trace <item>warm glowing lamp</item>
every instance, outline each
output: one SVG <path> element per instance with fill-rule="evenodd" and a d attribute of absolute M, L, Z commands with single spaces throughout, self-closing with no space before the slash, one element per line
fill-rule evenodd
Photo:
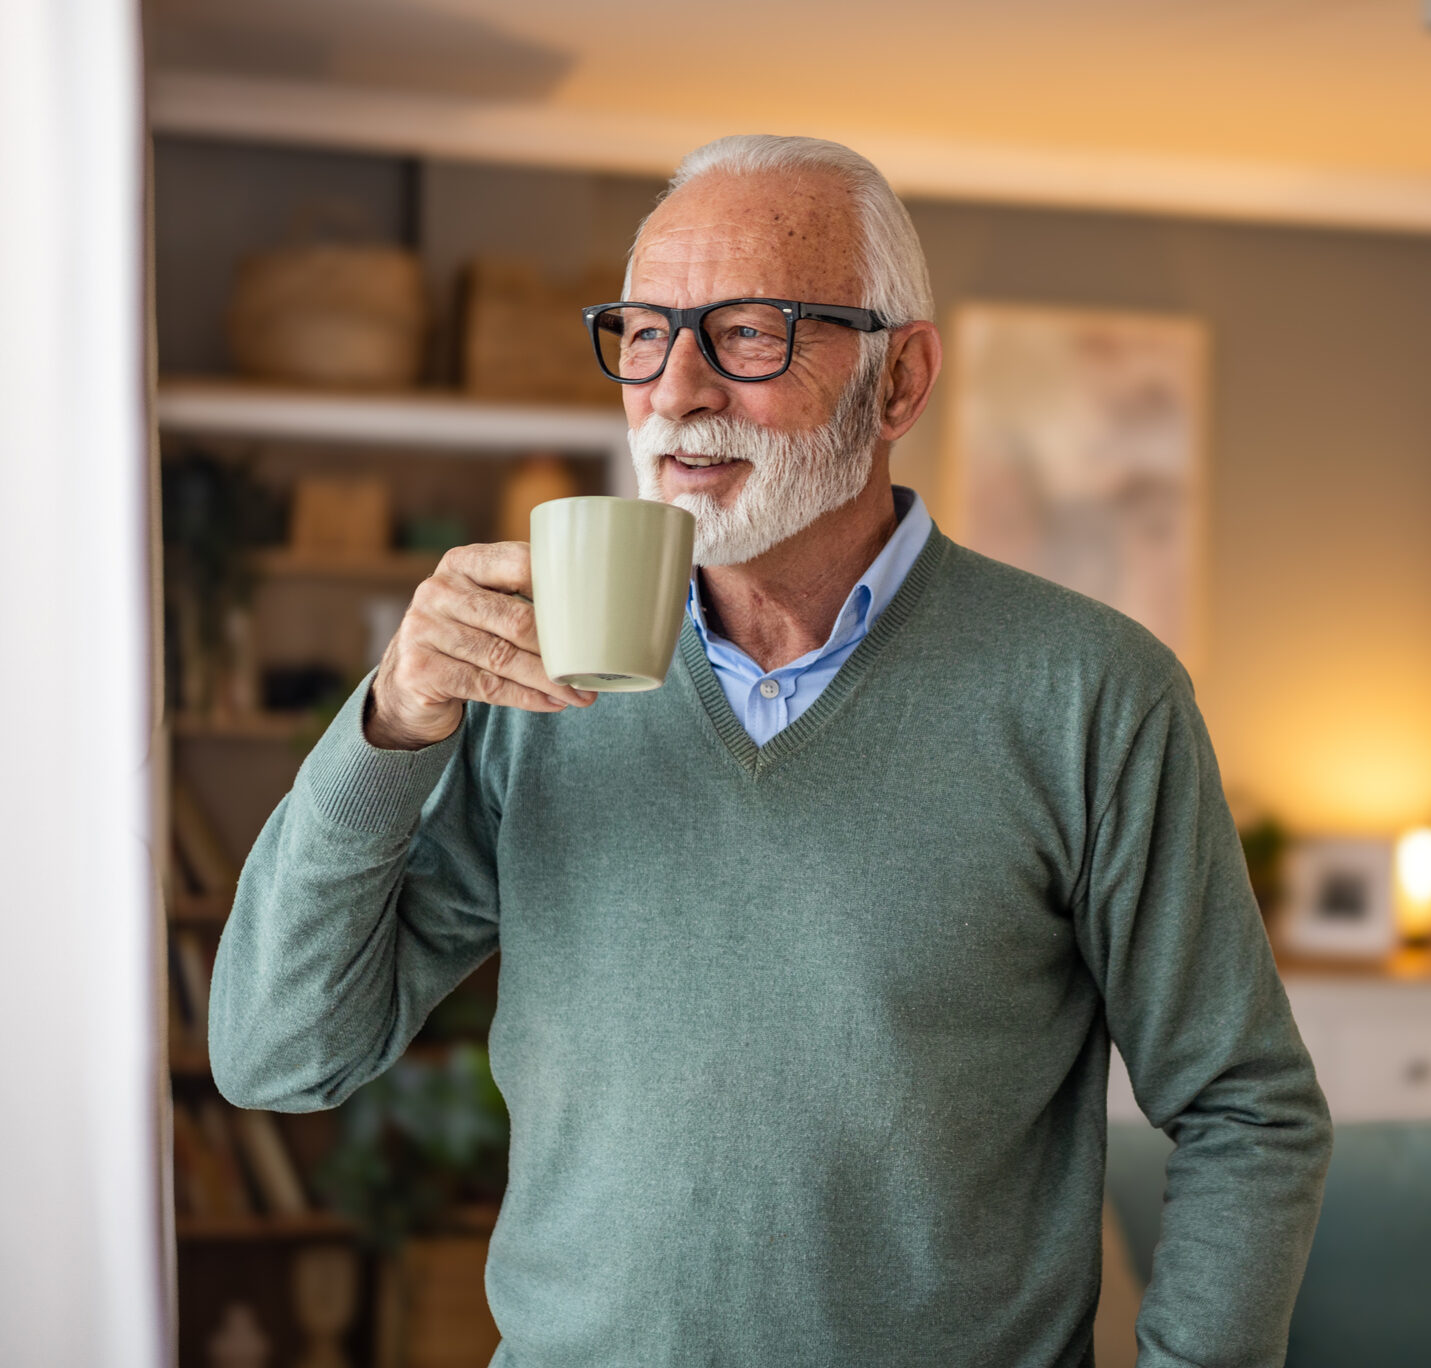
<path fill-rule="evenodd" d="M 1395 861 L 1399 927 L 1404 938 L 1410 944 L 1423 945 L 1431 943 L 1431 827 L 1421 827 L 1404 834 L 1397 843 Z"/>

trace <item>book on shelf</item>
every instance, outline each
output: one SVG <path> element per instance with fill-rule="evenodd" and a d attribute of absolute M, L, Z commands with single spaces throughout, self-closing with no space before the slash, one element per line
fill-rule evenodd
<path fill-rule="evenodd" d="M 232 894 L 237 882 L 240 870 L 218 831 L 198 800 L 189 784 L 177 774 L 172 783 L 170 801 L 175 853 L 178 865 L 190 892 L 202 894 Z"/>
<path fill-rule="evenodd" d="M 200 1040 L 194 1002 L 189 998 L 185 975 L 181 965 L 177 944 L 171 934 L 167 945 L 169 993 L 169 1025 L 171 1044 L 186 1050 L 195 1048 Z"/>
<path fill-rule="evenodd" d="M 269 1216 L 307 1215 L 312 1210 L 300 1174 L 272 1114 L 232 1108 L 211 1097 L 195 1103 L 177 1099 L 173 1102 L 175 1194 L 179 1214 L 201 1220 Z"/>
<path fill-rule="evenodd" d="M 235 1142 L 225 1118 L 225 1107 L 215 1098 L 206 1098 L 198 1104 L 198 1121 L 201 1134 L 214 1155 L 217 1166 L 222 1173 L 226 1189 L 231 1195 L 238 1214 L 252 1215 L 257 1209 L 252 1180 L 243 1167 Z"/>
<path fill-rule="evenodd" d="M 171 1044 L 190 1054 L 207 1052 L 209 990 L 217 947 L 213 940 L 189 928 L 173 928 L 168 938 L 167 948 L 169 968 L 169 1029 Z"/>
<path fill-rule="evenodd" d="M 207 1038 L 209 990 L 214 956 L 206 951 L 198 934 L 193 929 L 174 929 L 170 936 L 171 960 L 175 969 L 188 1030 L 189 1043 L 197 1045 L 205 1043 Z"/>
<path fill-rule="evenodd" d="M 176 1099 L 173 1105 L 174 1159 L 176 1201 L 181 1213 L 202 1219 L 253 1215 L 254 1207 L 244 1179 L 235 1160 L 231 1144 L 224 1143 L 222 1136 L 223 1116 L 196 1115 L 188 1103 Z"/>
<path fill-rule="evenodd" d="M 170 947 L 171 964 L 169 973 L 170 985 L 168 996 L 168 1034 L 171 1050 L 176 1047 L 183 1049 L 192 1048 L 195 1044 L 193 1023 L 188 1017 L 182 998 L 173 961 L 174 950 Z"/>
<path fill-rule="evenodd" d="M 213 1190 L 205 1180 L 205 1151 L 195 1123 L 184 1104 L 176 1100 L 172 1106 L 173 1173 L 175 1202 L 178 1214 L 202 1217 L 213 1216 Z"/>
<path fill-rule="evenodd" d="M 262 1111 L 235 1109 L 231 1115 L 239 1150 L 269 1213 L 281 1215 L 303 1215 L 311 1210 L 299 1173 L 272 1115 Z"/>

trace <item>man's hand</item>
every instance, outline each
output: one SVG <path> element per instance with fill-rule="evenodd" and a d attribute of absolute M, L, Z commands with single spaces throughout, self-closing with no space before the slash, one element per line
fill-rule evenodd
<path fill-rule="evenodd" d="M 419 585 L 398 630 L 382 657 L 364 713 L 364 733 L 371 746 L 387 749 L 418 749 L 449 737 L 460 724 L 466 699 L 552 714 L 570 705 L 589 706 L 597 695 L 556 684 L 547 677 L 540 659 L 533 606 L 515 594 L 531 596 L 530 549 L 524 541 L 460 547 L 447 551 L 433 575 Z"/>

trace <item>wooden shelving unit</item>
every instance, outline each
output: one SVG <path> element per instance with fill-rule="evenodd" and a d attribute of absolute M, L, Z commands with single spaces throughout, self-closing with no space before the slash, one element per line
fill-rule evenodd
<path fill-rule="evenodd" d="M 407 512 L 449 511 L 441 496 L 460 491 L 465 503 L 454 510 L 478 528 L 490 494 L 524 455 L 553 453 L 572 460 L 583 488 L 635 494 L 624 421 L 616 394 L 610 412 L 484 404 L 451 393 L 321 394 L 223 378 L 167 377 L 160 383 L 156 417 L 171 459 L 192 446 L 221 460 L 251 458 L 264 468 L 254 477 L 282 498 L 301 475 L 382 477 L 401 495 L 400 481 L 413 480 Z M 254 1167 L 234 1115 L 216 1095 L 203 1030 L 193 1009 L 195 964 L 207 965 L 232 908 L 231 862 L 238 862 L 296 773 L 303 752 L 322 730 L 319 712 L 243 710 L 232 707 L 170 714 L 167 731 L 175 780 L 173 811 L 190 836 L 167 904 L 176 1018 L 171 1022 L 170 1075 L 177 1117 L 182 1109 L 189 1154 L 217 1130 L 216 1101 L 242 1167 Z M 356 1243 L 360 1233 L 351 1221 L 319 1206 L 311 1175 L 336 1136 L 336 1117 L 324 1113 L 270 1118 L 302 1180 L 311 1209 L 302 1215 L 278 1214 L 282 1204 L 251 1182 L 247 1204 L 265 1209 L 258 1215 L 221 1215 L 231 1204 L 194 1200 L 194 1170 L 185 1169 L 189 1198 L 177 1220 L 181 1324 L 213 1324 L 238 1277 L 270 1327 L 281 1327 L 290 1313 L 288 1271 L 306 1240 Z M 368 604 L 379 598 L 406 598 L 441 560 L 436 551 L 397 550 L 354 556 L 302 553 L 287 547 L 267 547 L 246 553 L 256 588 L 250 604 L 252 656 L 260 667 L 321 665 L 347 677 L 356 665 L 351 650 Z M 456 1214 L 454 1225 L 480 1243 L 491 1234 L 498 1208 L 479 1204 Z M 437 1062 L 451 1046 L 419 1040 L 408 1051 L 416 1061 Z M 211 859 L 191 847 L 197 812 L 211 829 Z M 180 1355 L 199 1362 L 197 1333 Z M 253 698 L 250 689 L 214 692 L 213 697 Z"/>
<path fill-rule="evenodd" d="M 253 553 L 251 561 L 256 573 L 269 578 L 306 579 L 366 583 L 410 588 L 431 574 L 440 560 L 439 553 L 419 552 L 391 552 L 381 557 L 360 557 L 318 556 L 296 552 L 286 548 L 271 548 Z"/>
<path fill-rule="evenodd" d="M 255 712 L 244 714 L 203 716 L 178 713 L 171 718 L 171 731 L 174 738 L 180 740 L 200 739 L 251 742 L 293 741 L 312 725 L 309 715 L 302 713 Z"/>
<path fill-rule="evenodd" d="M 500 405 L 474 400 L 452 391 L 422 390 L 381 394 L 316 392 L 221 377 L 166 376 L 160 379 L 157 395 L 157 422 L 162 433 L 282 439 L 368 447 L 379 446 L 418 448 L 477 459 L 531 450 L 548 450 L 605 461 L 605 484 L 610 493 L 634 496 L 636 491 L 627 442 L 627 423 L 614 394 L 611 410 L 571 406 Z"/>
<path fill-rule="evenodd" d="M 232 904 L 231 896 L 216 894 L 204 895 L 182 894 L 170 898 L 167 908 L 168 921 L 176 925 L 186 924 L 220 926 L 226 921 Z"/>
<path fill-rule="evenodd" d="M 209 1059 L 206 1050 L 199 1046 L 171 1042 L 169 1052 L 169 1065 L 171 1074 L 177 1077 L 209 1078 L 210 1073 Z"/>
<path fill-rule="evenodd" d="M 306 1351 L 293 1277 L 308 1241 L 358 1245 L 360 1230 L 318 1205 L 326 1200 L 312 1179 L 338 1137 L 341 1118 L 325 1111 L 269 1116 L 303 1181 L 310 1212 L 296 1217 L 259 1181 L 235 1111 L 217 1095 L 196 1011 L 186 1011 L 196 961 L 206 967 L 231 910 L 232 892 L 222 892 L 224 856 L 239 862 L 293 779 L 325 719 L 321 704 L 307 711 L 264 711 L 262 701 L 329 699 L 325 671 L 348 681 L 391 627 L 392 600 L 406 601 L 441 557 L 415 547 L 494 539 L 515 499 L 502 504 L 526 458 L 558 457 L 575 492 L 636 495 L 620 389 L 613 385 L 598 406 L 490 402 L 434 386 L 401 392 L 320 391 L 223 375 L 167 372 L 159 378 L 154 408 L 166 476 L 188 464 L 186 493 L 203 497 L 204 472 L 214 474 L 212 488 L 256 493 L 251 518 L 222 546 L 223 588 L 212 591 L 201 538 L 185 540 L 169 585 L 166 672 L 170 711 L 164 734 L 175 784 L 168 806 L 176 826 L 202 812 L 223 847 L 208 861 L 186 842 L 166 906 L 172 991 L 170 1091 L 190 1141 L 215 1136 L 214 1108 L 221 1108 L 256 1216 L 221 1215 L 246 1205 L 196 1198 L 193 1166 L 177 1174 L 179 1368 L 209 1362 L 209 1339 L 235 1301 L 251 1305 L 277 1363 L 297 1362 Z M 203 179 L 190 178 L 188 150 L 177 149 L 169 179 L 156 174 L 158 291 L 185 326 L 158 329 L 161 364 L 203 366 L 223 354 L 223 330 L 207 303 L 222 301 L 241 256 L 273 245 L 260 206 L 325 193 L 321 177 L 262 180 L 263 167 L 195 154 Z M 299 554 L 288 548 L 253 549 L 238 567 L 234 547 L 283 535 L 283 512 L 299 509 L 298 492 L 321 481 L 386 483 L 386 552 L 350 557 Z M 374 231 L 410 233 L 420 254 L 431 247 L 418 214 L 421 179 L 402 165 L 396 178 L 362 176 L 357 196 L 379 208 Z M 382 1333 L 383 1269 L 365 1250 L 356 1321 L 342 1349 L 356 1368 L 396 1361 Z M 455 302 L 456 270 L 426 259 L 435 290 L 455 293 L 437 312 L 439 345 L 427 359 L 430 373 L 456 374 L 457 321 L 443 316 Z M 207 194 L 243 202 L 247 209 L 200 250 L 185 233 L 195 213 L 215 214 Z M 459 1002 L 440 1037 L 482 1038 L 483 1014 Z M 497 965 L 489 961 L 470 988 L 482 1008 L 494 989 Z M 496 1220 L 493 1206 L 461 1222 L 479 1244 Z M 442 1047 L 423 1041 L 413 1046 L 413 1058 L 430 1062 Z M 253 590 L 233 589 L 235 568 L 252 570 Z M 462 1287 L 481 1303 L 480 1265 Z"/>
<path fill-rule="evenodd" d="M 289 1240 L 319 1237 L 350 1237 L 356 1232 L 352 1222 L 334 1213 L 321 1211 L 297 1215 L 268 1215 L 261 1217 L 197 1218 L 181 1218 L 176 1221 L 176 1234 L 179 1239 L 190 1242 Z"/>

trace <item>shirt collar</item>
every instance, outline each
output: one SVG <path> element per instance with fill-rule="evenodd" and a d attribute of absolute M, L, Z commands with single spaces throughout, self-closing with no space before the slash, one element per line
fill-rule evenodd
<path fill-rule="evenodd" d="M 892 600 L 925 543 L 933 522 L 919 494 L 909 487 L 893 485 L 893 495 L 898 522 L 895 531 L 853 587 L 837 617 L 826 644 L 781 669 L 797 669 L 862 637 Z M 732 643 L 708 627 L 699 591 L 699 576 L 693 571 L 688 591 L 688 612 L 709 655 L 712 645 L 736 652 Z"/>

